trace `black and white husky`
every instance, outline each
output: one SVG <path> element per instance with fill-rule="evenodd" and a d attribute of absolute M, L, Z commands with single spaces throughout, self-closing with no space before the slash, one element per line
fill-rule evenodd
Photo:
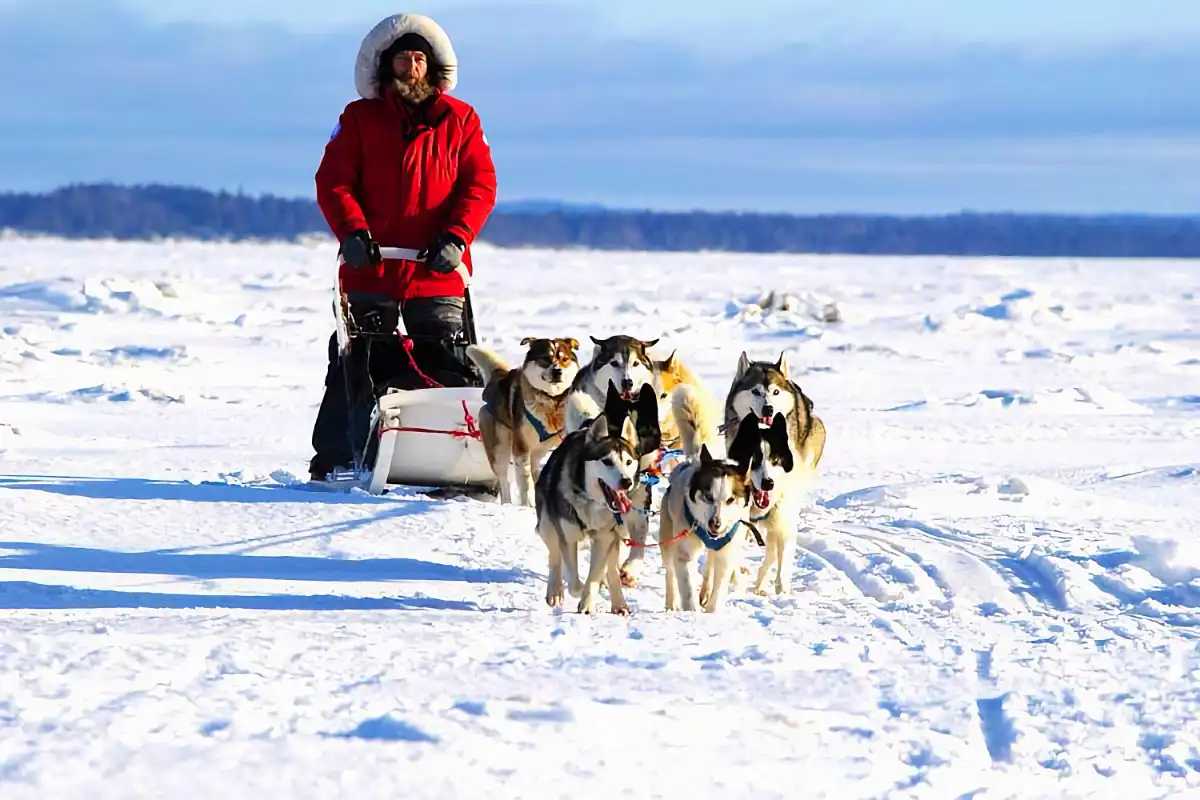
<path fill-rule="evenodd" d="M 535 497 L 538 533 L 548 548 L 548 582 L 546 601 L 551 607 L 561 606 L 564 596 L 564 570 L 571 595 L 580 596 L 579 613 L 594 613 L 602 578 L 607 580 L 613 614 L 627 614 L 619 570 L 620 543 L 627 535 L 626 520 L 635 509 L 629 493 L 637 485 L 639 469 L 637 428 L 614 387 L 604 410 L 586 427 L 566 435 L 562 443 L 552 452 L 536 482 Z M 579 548 L 590 543 L 590 561 L 586 582 L 580 582 L 578 559 Z"/>
<path fill-rule="evenodd" d="M 748 415 L 740 426 L 730 450 L 731 460 L 714 460 L 705 444 L 701 445 L 699 458 L 680 465 L 670 475 L 670 485 L 661 507 L 658 539 L 666 574 L 666 610 L 695 610 L 699 602 L 707 613 L 718 609 L 743 556 L 750 533 L 748 525 L 751 499 L 750 468 L 760 437 L 758 419 Z M 696 585 L 698 558 L 707 552 L 703 587 Z"/>
<path fill-rule="evenodd" d="M 740 420 L 749 415 L 757 417 L 763 429 L 762 446 L 766 454 L 761 467 L 752 473 L 752 521 L 765 530 L 767 551 L 753 590 L 762 594 L 772 568 L 776 570 L 775 591 L 780 594 L 789 593 L 794 554 L 794 542 L 799 515 L 805 503 L 807 486 L 814 477 L 825 446 L 826 430 L 822 420 L 812 414 L 813 403 L 789 377 L 788 362 L 783 354 L 776 362 L 752 361 L 743 352 L 725 404 L 725 433 L 727 442 L 731 447 Z M 785 434 L 790 456 L 786 457 L 780 452 L 780 440 Z M 790 461 L 791 469 L 782 469 L 783 464 Z"/>
<path fill-rule="evenodd" d="M 577 373 L 567 400 L 565 415 L 567 430 L 575 430 L 585 420 L 594 418 L 600 406 L 609 402 L 609 386 L 615 387 L 620 399 L 630 404 L 640 401 L 647 389 L 658 404 L 653 420 L 653 436 L 650 431 L 651 422 L 649 413 L 634 414 L 640 436 L 639 460 L 642 470 L 651 469 L 660 457 L 659 450 L 663 443 L 660 422 L 670 410 L 664 391 L 661 369 L 670 367 L 674 359 L 656 363 L 649 352 L 659 339 L 645 341 L 627 335 L 618 335 L 603 339 L 591 338 L 595 346 L 591 360 Z M 649 531 L 648 513 L 651 496 L 646 486 L 634 486 L 632 494 L 635 510 L 627 521 L 629 537 L 634 544 L 621 568 L 621 579 L 627 587 L 636 585 L 643 559 L 644 547 Z"/>

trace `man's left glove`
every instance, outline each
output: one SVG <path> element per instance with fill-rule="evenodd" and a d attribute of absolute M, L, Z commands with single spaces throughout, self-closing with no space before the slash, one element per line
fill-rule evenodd
<path fill-rule="evenodd" d="M 461 265 L 466 246 L 465 242 L 457 236 L 447 232 L 437 237 L 425 252 L 425 261 L 428 268 L 434 272 L 446 274 L 453 272 Z"/>

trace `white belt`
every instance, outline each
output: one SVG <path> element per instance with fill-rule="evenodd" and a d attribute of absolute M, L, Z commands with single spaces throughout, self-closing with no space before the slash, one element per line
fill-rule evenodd
<path fill-rule="evenodd" d="M 412 248 L 390 247 L 379 247 L 380 253 L 383 259 L 405 260 L 412 261 L 421 261 L 420 255 L 421 251 Z M 461 264 L 453 270 L 460 276 L 463 283 L 464 288 L 468 287 L 470 283 L 470 275 L 465 264 Z"/>

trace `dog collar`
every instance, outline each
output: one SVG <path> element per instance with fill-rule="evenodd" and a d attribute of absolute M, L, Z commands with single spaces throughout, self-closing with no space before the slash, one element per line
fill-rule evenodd
<path fill-rule="evenodd" d="M 699 538 L 707 549 L 717 551 L 722 549 L 731 542 L 741 525 L 741 520 L 737 521 L 724 535 L 717 537 L 713 536 L 695 519 L 685 499 L 684 506 L 685 518 L 693 534 Z"/>

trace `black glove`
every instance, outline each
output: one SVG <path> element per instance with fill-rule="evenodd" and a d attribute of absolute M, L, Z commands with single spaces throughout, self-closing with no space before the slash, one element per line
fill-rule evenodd
<path fill-rule="evenodd" d="M 427 267 L 432 271 L 445 274 L 451 273 L 461 265 L 466 246 L 465 242 L 457 236 L 447 232 L 437 237 L 425 252 L 425 259 Z"/>
<path fill-rule="evenodd" d="M 365 230 L 358 230 L 342 240 L 340 252 L 346 264 L 354 268 L 361 268 L 370 266 L 378 263 L 382 260 L 378 243 L 374 241 L 369 232 Z"/>

